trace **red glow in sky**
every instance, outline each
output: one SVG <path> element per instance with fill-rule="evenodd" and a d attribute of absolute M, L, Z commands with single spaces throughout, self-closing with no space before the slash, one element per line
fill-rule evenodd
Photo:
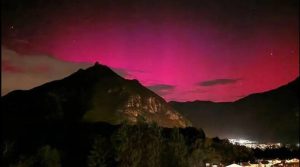
<path fill-rule="evenodd" d="M 273 89 L 289 82 L 299 76 L 299 52 L 298 13 L 290 9 L 290 4 L 275 6 L 275 9 L 265 4 L 254 4 L 250 3 L 245 5 L 221 6 L 205 1 L 207 6 L 198 8 L 193 4 L 186 3 L 182 1 L 178 4 L 167 1 L 165 3 L 149 5 L 149 1 L 135 2 L 131 4 L 102 4 L 98 11 L 96 7 L 84 6 L 80 9 L 81 4 L 75 4 L 66 10 L 62 7 L 55 12 L 50 9 L 41 14 L 41 20 L 32 19 L 28 20 L 28 24 L 21 23 L 17 18 L 5 22 L 4 27 L 5 36 L 2 45 L 23 55 L 27 54 L 28 60 L 35 56 L 29 55 L 41 54 L 48 55 L 59 60 L 75 63 L 93 63 L 97 60 L 101 63 L 127 72 L 126 78 L 133 78 L 137 79 L 146 86 L 158 86 L 156 91 L 168 100 L 186 101 L 192 100 L 233 101 L 249 94 Z M 165 85 L 164 89 L 159 89 L 159 85 Z M 45 7 L 36 12 L 43 11 Z"/>

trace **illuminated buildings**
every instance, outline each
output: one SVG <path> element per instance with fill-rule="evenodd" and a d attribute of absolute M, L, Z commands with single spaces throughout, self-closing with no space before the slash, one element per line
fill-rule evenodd
<path fill-rule="evenodd" d="M 258 143 L 257 141 L 253 141 L 244 139 L 228 139 L 230 143 L 234 144 L 239 145 L 245 146 L 249 148 L 257 148 L 261 149 L 272 148 L 278 148 L 282 146 L 282 144 L 280 143 Z"/>

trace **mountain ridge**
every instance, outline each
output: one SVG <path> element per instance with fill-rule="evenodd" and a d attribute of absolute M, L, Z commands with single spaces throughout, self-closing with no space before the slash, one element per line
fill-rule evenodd
<path fill-rule="evenodd" d="M 248 138 L 264 142 L 270 141 L 277 142 L 295 143 L 299 142 L 299 86 L 299 77 L 298 77 L 287 84 L 266 92 L 252 94 L 233 102 L 216 102 L 204 101 L 180 102 L 170 101 L 169 104 L 186 117 L 197 127 L 201 127 L 205 129 L 207 134 L 212 136 L 217 135 L 228 138 L 238 138 L 236 137 Z"/>

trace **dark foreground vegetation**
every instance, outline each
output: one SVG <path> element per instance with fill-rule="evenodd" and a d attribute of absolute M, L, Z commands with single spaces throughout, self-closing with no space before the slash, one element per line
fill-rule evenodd
<path fill-rule="evenodd" d="M 299 150 L 282 149 L 274 150 L 252 150 L 242 146 L 232 145 L 226 140 L 221 140 L 217 138 L 206 138 L 204 133 L 201 129 L 191 128 L 162 128 L 155 125 L 140 124 L 138 125 L 112 125 L 104 123 L 94 124 L 81 124 L 77 126 L 68 127 L 67 125 L 62 126 L 57 123 L 51 126 L 38 128 L 40 131 L 25 131 L 16 135 L 11 135 L 5 139 L 1 146 L 4 160 L 2 166 L 19 167 L 29 167 L 33 166 L 42 167 L 76 166 L 81 167 L 170 167 L 189 167 L 205 166 L 205 162 L 228 164 L 235 162 L 252 161 L 258 158 L 289 158 L 299 154 Z"/>

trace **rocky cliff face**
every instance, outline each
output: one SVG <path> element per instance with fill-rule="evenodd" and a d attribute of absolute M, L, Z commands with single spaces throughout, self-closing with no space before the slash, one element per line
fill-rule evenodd
<path fill-rule="evenodd" d="M 139 117 L 147 122 L 155 122 L 162 126 L 170 126 L 185 127 L 188 125 L 187 122 L 182 116 L 167 105 L 164 104 L 165 102 L 155 97 L 141 97 L 140 95 L 130 96 L 129 98 L 125 105 L 118 109 L 122 112 L 125 117 L 127 117 L 130 121 L 135 123 L 139 121 Z"/>
<path fill-rule="evenodd" d="M 73 122 L 107 122 L 113 124 L 118 124 L 123 122 L 134 123 L 141 122 L 152 123 L 156 123 L 160 126 L 167 127 L 184 127 L 189 126 L 189 122 L 173 109 L 169 105 L 165 100 L 143 86 L 136 80 L 127 80 L 119 76 L 107 67 L 96 63 L 94 66 L 84 70 L 80 70 L 73 74 L 61 80 L 51 82 L 27 91 L 15 91 L 10 93 L 2 98 L 3 106 L 3 114 L 6 119 L 5 124 L 9 125 L 12 122 L 24 122 L 22 123 L 45 121 L 43 122 L 59 121 L 72 123 Z"/>

